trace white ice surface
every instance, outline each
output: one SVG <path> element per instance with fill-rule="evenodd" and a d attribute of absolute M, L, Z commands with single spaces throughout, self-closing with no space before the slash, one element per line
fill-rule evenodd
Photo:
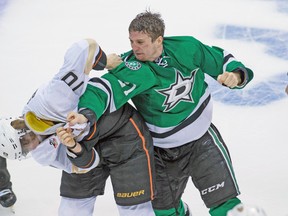
<path fill-rule="evenodd" d="M 0 71 L 1 75 L 0 84 L 0 116 L 16 116 L 20 114 L 23 106 L 39 85 L 49 79 L 57 72 L 63 61 L 65 51 L 74 41 L 84 38 L 94 37 L 107 53 L 115 52 L 120 53 L 130 49 L 127 29 L 130 21 L 138 13 L 143 11 L 147 8 L 162 14 L 166 24 L 166 35 L 192 35 L 205 43 L 222 47 L 230 51 L 237 58 L 254 70 L 255 78 L 247 87 L 248 89 L 276 74 L 287 72 L 288 66 L 288 61 L 272 55 L 266 52 L 267 46 L 262 43 L 237 39 L 217 38 L 214 33 L 219 25 L 232 25 L 268 29 L 287 32 L 288 26 L 287 1 L 270 0 L 191 0 L 167 1 L 145 0 L 139 1 L 129 0 L 8 0 L 4 11 L 0 12 Z M 230 150 L 235 171 L 242 194 L 240 197 L 244 203 L 262 206 L 269 216 L 288 216 L 288 135 L 287 130 L 288 116 L 287 112 L 288 102 L 287 98 L 283 98 L 267 105 L 258 107 L 229 105 L 216 100 L 214 104 L 214 117 L 213 121 L 219 129 Z M 32 158 L 25 161 L 7 161 L 12 180 L 14 190 L 18 198 L 15 208 L 16 212 L 15 216 L 56 216 L 60 199 L 59 190 L 61 171 L 52 168 L 39 166 Z M 98 198 L 95 208 L 95 215 L 108 216 L 118 215 L 110 182 L 108 181 L 104 196 Z M 194 186 L 189 182 L 183 197 L 184 201 L 188 203 L 194 216 L 207 216 L 208 212 Z M 286 5 L 286 12 L 279 12 L 279 3 Z M 0 216 L 5 215 L 4 210 L 0 208 Z M 93 77 L 100 74 L 92 72 Z M 2 0 L 1 5 L 6 2 Z"/>

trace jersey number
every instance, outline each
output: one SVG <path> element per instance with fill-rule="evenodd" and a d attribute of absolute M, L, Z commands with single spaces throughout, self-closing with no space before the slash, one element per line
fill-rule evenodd
<path fill-rule="evenodd" d="M 133 83 L 131 87 L 129 88 L 131 89 L 125 90 L 123 91 L 126 96 L 133 91 L 136 87 L 135 83 L 134 85 Z M 123 81 L 118 80 L 120 84 L 120 85 L 122 88 L 126 87 L 130 87 L 128 85 L 131 83 L 125 82 L 121 82 Z"/>
<path fill-rule="evenodd" d="M 77 75 L 76 75 L 72 72 L 68 72 L 61 80 L 63 81 L 70 87 L 76 82 L 78 78 Z M 80 82 L 77 86 L 72 89 L 72 91 L 76 91 L 84 82 L 82 82 L 84 81 Z"/>

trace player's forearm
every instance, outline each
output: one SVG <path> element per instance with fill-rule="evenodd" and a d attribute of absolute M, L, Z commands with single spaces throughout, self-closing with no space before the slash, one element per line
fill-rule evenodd
<path fill-rule="evenodd" d="M 72 150 L 67 149 L 67 155 L 70 161 L 76 166 L 83 169 L 86 169 L 90 167 L 94 164 L 96 163 L 94 162 L 100 159 L 96 157 L 98 156 L 97 155 L 94 150 L 95 149 L 88 150 L 82 146 L 81 151 L 82 152 L 76 153 Z"/>

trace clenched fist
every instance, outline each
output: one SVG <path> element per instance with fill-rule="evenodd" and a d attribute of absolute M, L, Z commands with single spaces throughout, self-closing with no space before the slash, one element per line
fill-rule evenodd
<path fill-rule="evenodd" d="M 233 88 L 241 84 L 242 82 L 240 73 L 242 72 L 224 72 L 224 73 L 220 75 L 217 77 L 217 81 L 221 84 L 231 88 Z"/>
<path fill-rule="evenodd" d="M 72 133 L 72 129 L 70 128 L 59 127 L 58 129 L 57 127 L 56 133 L 62 144 L 63 144 L 69 148 L 75 147 L 76 143 L 76 141 L 75 141 Z"/>

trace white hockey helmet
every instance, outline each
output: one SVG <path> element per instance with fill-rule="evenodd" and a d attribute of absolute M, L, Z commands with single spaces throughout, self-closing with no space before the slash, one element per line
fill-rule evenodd
<path fill-rule="evenodd" d="M 26 134 L 26 130 L 24 129 L 18 130 L 14 129 L 11 125 L 11 122 L 16 119 L 14 118 L 4 118 L 0 119 L 0 156 L 5 158 L 14 160 L 19 159 L 21 159 L 22 155 L 22 149 L 21 145 L 20 140 L 21 137 Z"/>

